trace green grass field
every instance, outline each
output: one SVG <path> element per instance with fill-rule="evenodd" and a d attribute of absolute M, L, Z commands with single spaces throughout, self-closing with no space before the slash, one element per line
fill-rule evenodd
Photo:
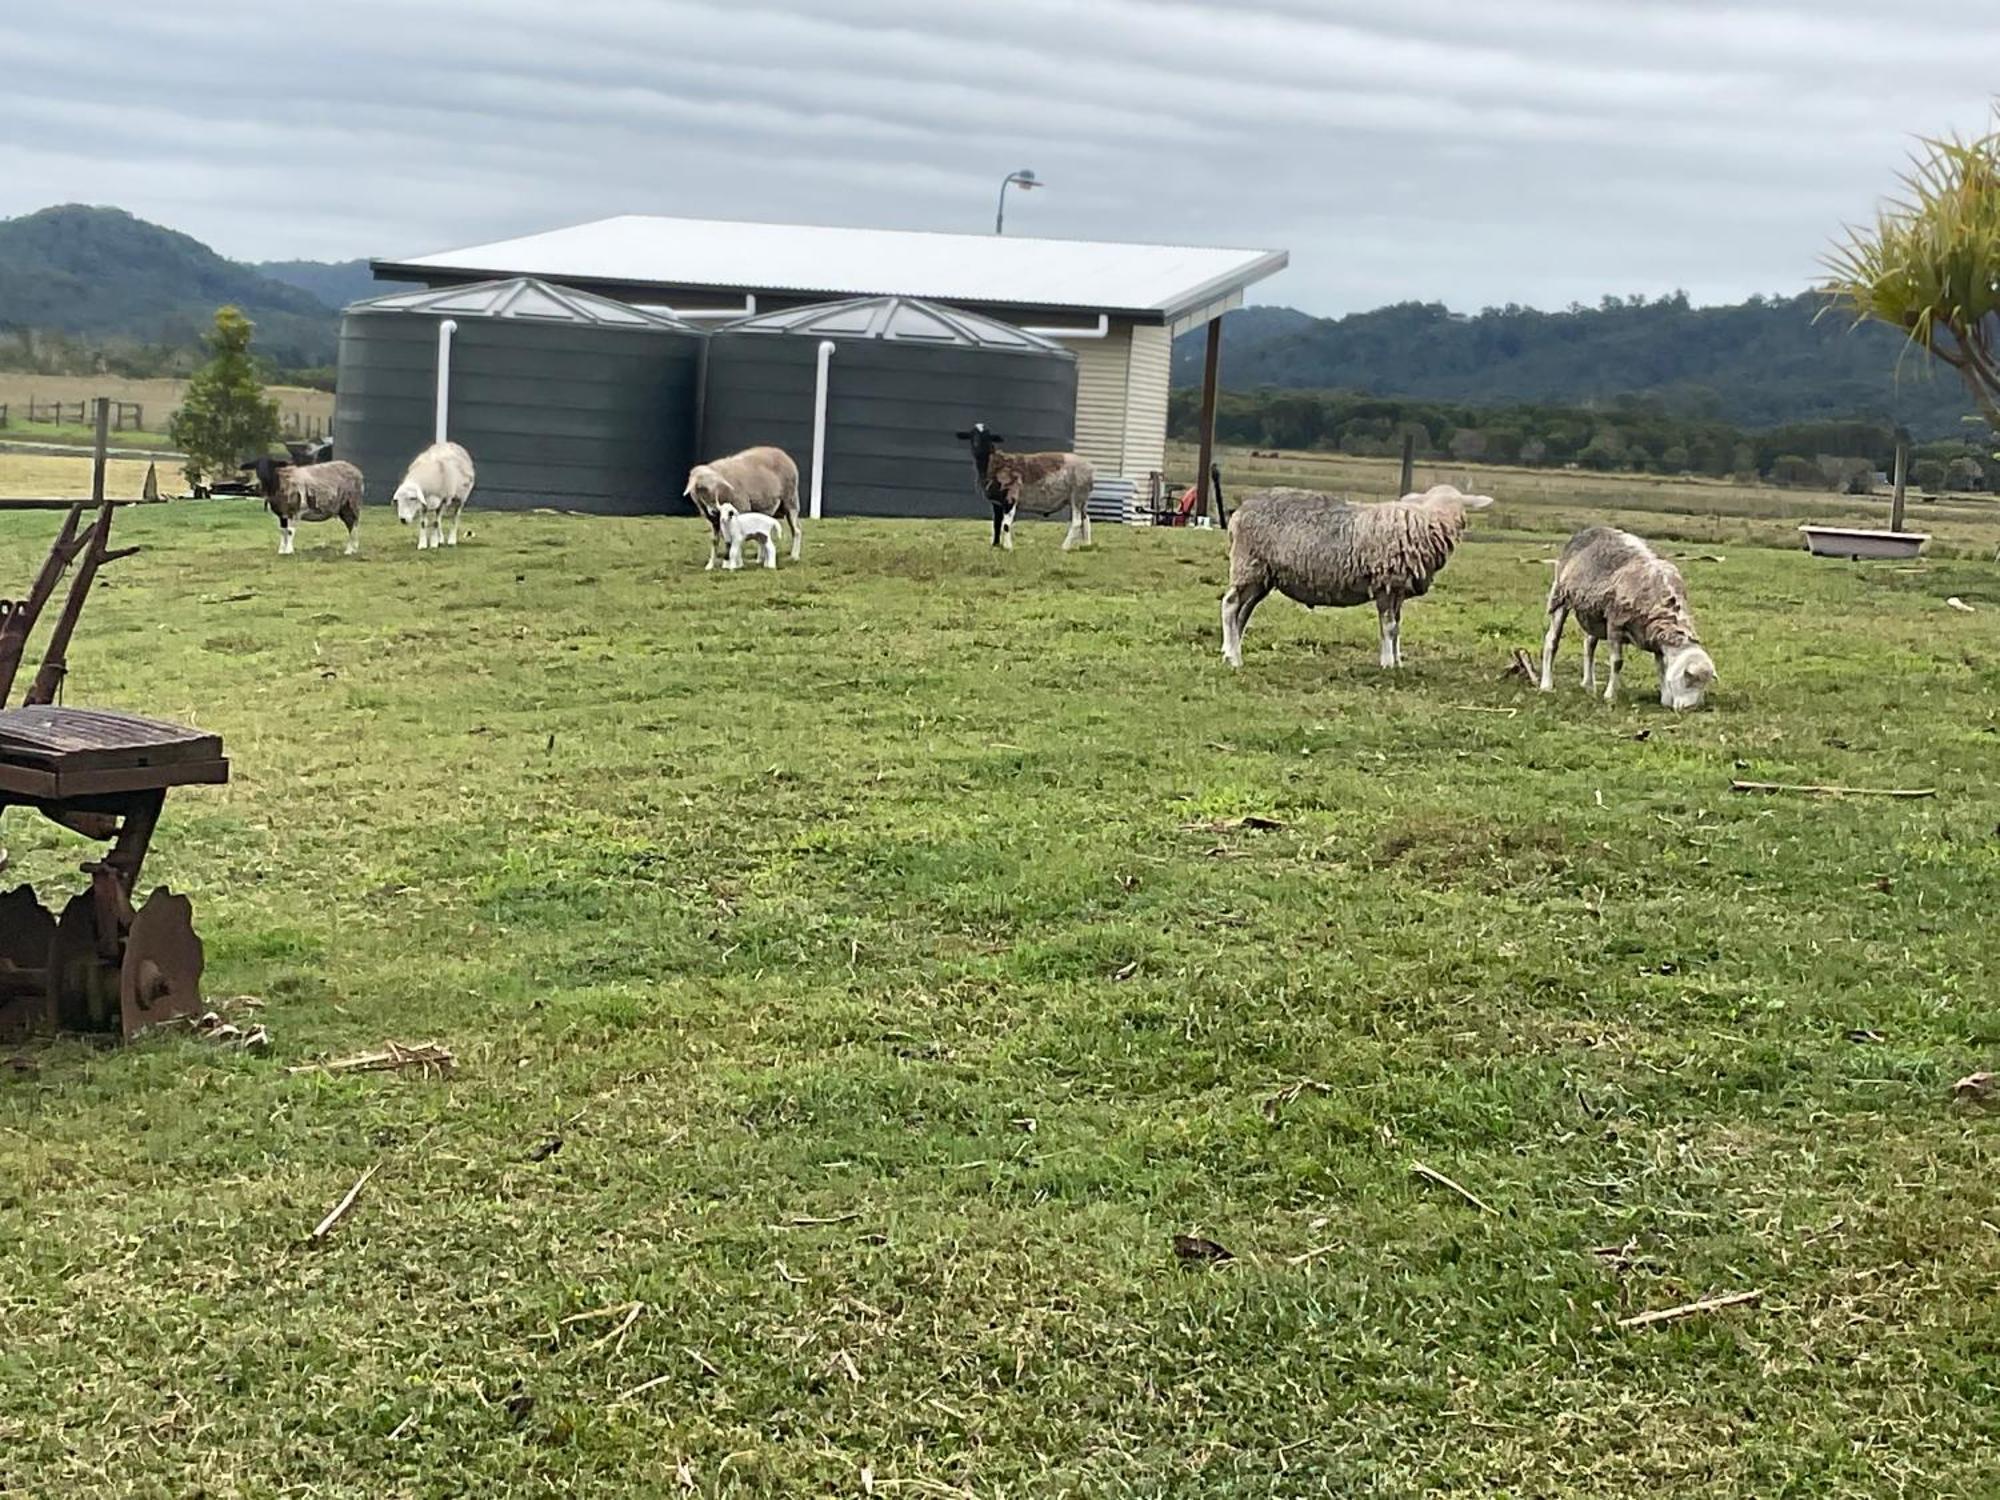
<path fill-rule="evenodd" d="M 1982 560 L 1862 567 L 1742 546 L 1679 550 L 1723 680 L 1710 710 L 1674 718 L 1637 662 L 1628 705 L 1586 701 L 1574 642 L 1551 697 L 1502 672 L 1539 635 L 1549 517 L 1506 495 L 1405 623 L 1406 671 L 1377 671 L 1372 613 L 1264 605 L 1237 674 L 1218 659 L 1219 534 L 1102 528 L 1095 553 L 1060 556 L 1052 525 L 999 556 L 979 524 L 826 523 L 796 569 L 704 575 L 698 523 L 477 515 L 465 546 L 424 555 L 378 510 L 345 560 L 336 527 L 305 528 L 293 559 L 245 502 L 133 510 L 74 652 L 71 700 L 194 719 L 226 736 L 234 783 L 171 795 L 148 876 L 193 893 L 214 995 L 272 1030 L 265 1056 L 170 1033 L 117 1049 L 64 1041 L 0 1051 L 0 1493 L 54 1495 L 1698 1496 L 1990 1496 L 2000 1472 L 2000 1115 L 1952 1097 L 1960 1076 L 2000 1066 L 2000 574 Z M 14 878 L 66 895 L 88 846 L 16 810 L 0 819 Z M 449 1047 L 453 1077 L 288 1071 L 393 1040 Z M 1937 788 L 1930 801 L 1733 795 L 1731 778 Z M 0 515 L 0 573 L 25 578 L 56 518 Z M 1760 1303 L 1637 1331 L 1620 1317 L 1753 1289 Z M 307 1233 L 369 1168 L 377 1173 L 324 1244 Z M 1178 1262 L 1175 1234 L 1219 1240 L 1229 1264 Z"/>

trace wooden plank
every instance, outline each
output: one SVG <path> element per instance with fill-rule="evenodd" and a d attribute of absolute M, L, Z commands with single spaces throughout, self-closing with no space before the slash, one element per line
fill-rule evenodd
<path fill-rule="evenodd" d="M 229 761 L 219 759 L 129 768 L 102 768 L 60 772 L 45 768 L 0 761 L 0 806 L 16 803 L 63 803 L 73 807 L 94 798 L 122 796 L 137 791 L 158 790 L 177 786 L 226 784 L 230 778 Z"/>

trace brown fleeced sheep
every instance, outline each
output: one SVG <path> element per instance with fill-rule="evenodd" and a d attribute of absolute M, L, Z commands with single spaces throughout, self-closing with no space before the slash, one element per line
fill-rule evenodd
<path fill-rule="evenodd" d="M 988 429 L 984 423 L 974 423 L 971 429 L 957 433 L 955 437 L 970 444 L 981 493 L 993 507 L 993 545 L 1012 551 L 1014 519 L 1020 508 L 1037 515 L 1055 515 L 1067 507 L 1071 520 L 1061 550 L 1092 543 L 1088 503 L 1095 481 L 1093 465 L 1079 455 L 1067 452 L 1007 453 L 1000 449 L 1005 437 Z"/>
<path fill-rule="evenodd" d="M 1610 669 L 1604 695 L 1607 702 L 1615 701 L 1626 643 L 1651 652 L 1660 666 L 1660 703 L 1677 711 L 1698 706 L 1717 677 L 1714 662 L 1698 641 L 1681 571 L 1634 534 L 1608 527 L 1591 527 L 1574 534 L 1558 558 L 1547 605 L 1549 618 L 1539 681 L 1541 691 L 1552 691 L 1555 656 L 1568 615 L 1574 613 L 1586 634 L 1583 687 L 1595 691 L 1595 650 L 1600 639 L 1610 642 Z"/>
<path fill-rule="evenodd" d="M 287 461 L 263 456 L 242 465 L 243 470 L 254 474 L 267 506 L 277 518 L 281 535 L 279 555 L 293 554 L 296 521 L 322 521 L 338 517 L 346 525 L 348 536 L 344 551 L 350 555 L 358 551 L 357 525 L 364 494 L 363 474 L 352 462 L 336 461 L 300 466 Z"/>
<path fill-rule="evenodd" d="M 796 463 L 781 448 L 758 445 L 729 456 L 695 466 L 689 473 L 684 495 L 691 499 L 711 527 L 711 550 L 704 570 L 714 569 L 721 538 L 719 527 L 720 507 L 726 500 L 740 512 L 768 514 L 785 522 L 792 529 L 791 560 L 796 563 L 801 557 L 802 533 L 799 523 L 799 477 Z"/>
<path fill-rule="evenodd" d="M 1242 634 L 1256 606 L 1273 590 L 1309 607 L 1344 607 L 1373 602 L 1379 611 L 1381 666 L 1400 667 L 1400 614 L 1403 601 L 1425 594 L 1463 534 L 1468 512 L 1492 505 L 1491 497 L 1463 494 L 1451 485 L 1439 485 L 1422 494 L 1374 505 L 1356 505 L 1328 494 L 1298 489 L 1269 489 L 1245 496 L 1230 519 L 1230 585 L 1222 600 L 1223 654 L 1231 666 L 1241 666 Z"/>

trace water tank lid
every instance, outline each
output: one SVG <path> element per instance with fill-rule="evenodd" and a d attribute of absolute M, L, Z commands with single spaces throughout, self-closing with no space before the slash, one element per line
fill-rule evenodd
<path fill-rule="evenodd" d="M 890 295 L 844 300 L 770 312 L 720 325 L 717 333 L 778 333 L 820 338 L 868 338 L 937 346 L 1073 355 L 1057 342 L 993 318 L 914 298 Z"/>
<path fill-rule="evenodd" d="M 350 304 L 346 313 L 407 312 L 454 318 L 473 317 L 504 318 L 536 323 L 613 328 L 660 329 L 687 332 L 698 331 L 682 321 L 611 299 L 530 277 L 523 277 L 395 293 Z"/>

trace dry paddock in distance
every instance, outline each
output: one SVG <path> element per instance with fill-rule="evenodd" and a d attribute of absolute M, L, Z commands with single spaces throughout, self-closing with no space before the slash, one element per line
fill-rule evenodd
<path fill-rule="evenodd" d="M 1405 620 L 1405 671 L 1377 669 L 1374 613 L 1263 605 L 1234 674 L 1217 655 L 1225 539 L 1213 532 L 1098 528 L 1095 550 L 1064 555 L 1047 524 L 996 554 L 986 520 L 809 524 L 802 566 L 705 574 L 702 523 L 471 512 L 460 548 L 425 552 L 378 507 L 346 559 L 338 525 L 306 526 L 290 559 L 253 500 L 121 510 L 113 541 L 146 549 L 105 571 L 72 650 L 68 700 L 193 721 L 224 736 L 235 779 L 170 796 L 147 873 L 192 895 L 215 1002 L 268 1050 L 176 1032 L 105 1050 L 70 1041 L 0 1046 L 0 1491 L 26 1495 L 1061 1494 L 1981 1495 L 2000 1466 L 1994 1381 L 1998 1116 L 1973 1077 L 2000 1071 L 2000 579 L 1976 525 L 1959 555 L 1865 568 L 1733 540 L 1672 543 L 1723 676 L 1710 709 L 1676 718 L 1651 701 L 1651 663 L 1631 663 L 1627 704 L 1586 700 L 1574 643 L 1547 697 L 1506 670 L 1539 636 L 1548 562 L 1573 510 L 1475 475 L 1501 501 Z M 67 892 L 90 845 L 10 810 L 6 880 Z M 1 588 L 26 579 L 59 518 L 0 514 Z M 1926 798 L 1746 796 L 1731 781 L 1930 789 Z M 383 1072 L 324 1068 L 394 1043 L 435 1047 Z"/>

